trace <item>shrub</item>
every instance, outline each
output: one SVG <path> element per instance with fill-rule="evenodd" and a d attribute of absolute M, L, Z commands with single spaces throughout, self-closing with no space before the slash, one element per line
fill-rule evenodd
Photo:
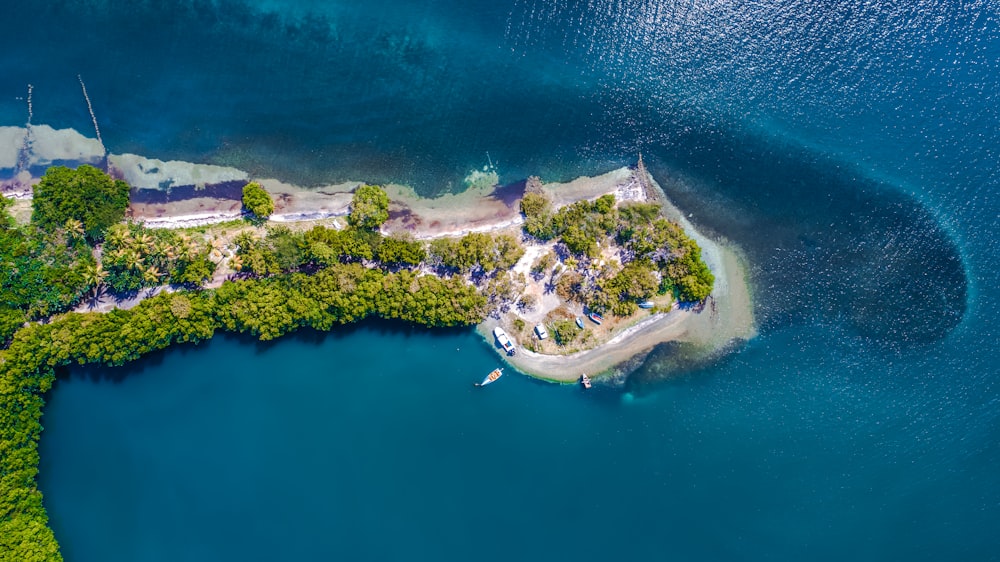
<path fill-rule="evenodd" d="M 242 194 L 242 203 L 245 209 L 254 215 L 257 219 L 267 219 L 274 211 L 274 204 L 273 200 L 267 191 L 258 182 L 250 182 L 243 187 Z"/>
<path fill-rule="evenodd" d="M 377 230 L 389 219 L 388 209 L 389 205 L 389 199 L 382 187 L 373 185 L 363 185 L 358 187 L 353 196 L 348 221 L 350 225 L 366 230 Z"/>
<path fill-rule="evenodd" d="M 564 319 L 553 321 L 550 327 L 552 331 L 554 340 L 561 346 L 565 346 L 575 340 L 582 330 L 573 320 Z"/>
<path fill-rule="evenodd" d="M 552 238 L 555 234 L 552 223 L 551 201 L 544 195 L 536 193 L 526 193 L 522 199 L 520 205 L 521 212 L 525 215 L 525 220 L 524 229 L 526 233 L 542 240 L 547 240 Z"/>

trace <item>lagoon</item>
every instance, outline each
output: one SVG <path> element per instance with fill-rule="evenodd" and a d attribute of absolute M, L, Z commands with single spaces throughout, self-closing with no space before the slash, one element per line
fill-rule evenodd
<path fill-rule="evenodd" d="M 67 561 L 406 559 L 460 560 L 662 558 L 682 560 L 727 559 L 931 559 L 950 553 L 969 560 L 990 553 L 995 509 L 981 502 L 996 492 L 987 444 L 977 436 L 957 456 L 943 446 L 974 421 L 949 426 L 924 402 L 943 386 L 930 380 L 916 387 L 905 372 L 869 373 L 880 360 L 861 352 L 849 365 L 839 358 L 854 348 L 827 345 L 815 330 L 786 330 L 754 341 L 736 357 L 644 393 L 598 386 L 591 393 L 511 375 L 483 390 L 471 385 L 498 364 L 494 353 L 471 329 L 441 333 L 376 322 L 326 335 L 303 333 L 266 345 L 223 336 L 197 347 L 178 347 L 127 368 L 73 372 L 51 392 L 43 421 L 41 488 Z"/>

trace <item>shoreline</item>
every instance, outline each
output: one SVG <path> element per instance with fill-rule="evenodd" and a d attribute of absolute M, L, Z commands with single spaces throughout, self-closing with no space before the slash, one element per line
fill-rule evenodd
<path fill-rule="evenodd" d="M 520 346 L 517 356 L 501 358 L 521 373 L 544 380 L 562 383 L 577 382 L 583 373 L 598 379 L 610 372 L 623 373 L 622 366 L 636 368 L 655 346 L 670 341 L 689 342 L 705 347 L 708 354 L 739 339 L 749 339 L 756 335 L 744 256 L 731 244 L 710 239 L 695 228 L 665 194 L 661 187 L 640 168 L 648 183 L 624 167 L 600 175 L 580 177 L 564 183 L 544 183 L 541 187 L 556 208 L 585 199 L 592 200 L 606 194 L 614 194 L 617 201 L 654 201 L 662 206 L 664 216 L 674 221 L 701 247 L 703 259 L 716 277 L 711 295 L 699 311 L 692 307 L 626 320 L 624 325 L 609 327 L 611 338 L 591 348 L 563 355 L 536 353 Z M 54 164 L 107 164 L 113 174 L 131 183 L 135 195 L 127 216 L 152 228 L 189 228 L 231 222 L 244 216 L 238 193 L 250 175 L 236 168 L 152 159 L 130 154 L 105 156 L 102 146 L 71 129 L 57 131 L 48 126 L 32 126 L 31 170 Z M 383 186 L 390 199 L 390 219 L 382 228 L 383 233 L 406 232 L 419 241 L 473 233 L 519 232 L 524 220 L 518 205 L 525 192 L 526 180 L 507 185 L 490 188 L 471 187 L 460 193 L 425 199 L 408 186 L 392 184 Z M 275 211 L 268 221 L 275 224 L 338 224 L 348 213 L 352 193 L 362 182 L 345 182 L 308 189 L 266 177 L 257 180 L 275 199 Z M 16 170 L 0 183 L 4 195 L 19 199 L 21 205 L 29 205 L 31 186 L 40 179 L 26 170 Z M 514 313 L 506 313 L 499 319 L 489 318 L 475 328 L 500 353 L 490 331 L 499 324 L 508 329 Z M 23 128 L 0 127 L 0 139 L 10 146 L 27 131 Z M 11 164 L 9 155 L 0 154 L 0 168 Z M 526 314 L 535 323 L 545 313 Z M 104 302 L 100 310 L 119 307 Z M 546 250 L 529 246 L 525 249 Z"/>
<path fill-rule="evenodd" d="M 477 326 L 477 331 L 490 343 L 501 358 L 520 372 L 539 379 L 556 383 L 577 383 L 583 373 L 599 381 L 610 373 L 621 375 L 630 373 L 657 345 L 673 341 L 691 343 L 704 347 L 706 356 L 725 347 L 734 341 L 752 339 L 757 333 L 752 314 L 752 302 L 747 279 L 746 262 L 737 249 L 723 243 L 709 242 L 720 257 L 720 265 L 712 268 L 718 281 L 723 280 L 723 290 L 717 284 L 706 306 L 699 312 L 690 308 L 674 310 L 649 316 L 624 328 L 607 341 L 593 348 L 566 355 L 538 354 L 520 347 L 515 356 L 505 356 L 493 340 L 492 329 L 502 322 L 491 318 Z"/>

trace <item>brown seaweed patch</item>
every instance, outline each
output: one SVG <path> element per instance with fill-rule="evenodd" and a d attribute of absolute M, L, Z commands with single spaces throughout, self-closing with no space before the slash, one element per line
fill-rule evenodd
<path fill-rule="evenodd" d="M 203 187 L 189 186 L 179 186 L 164 190 L 154 189 L 132 189 L 131 194 L 131 200 L 133 204 L 148 205 L 157 205 L 194 199 L 203 198 L 222 199 L 239 201 L 242 197 L 242 188 L 247 182 L 243 180 L 234 180 L 215 184 L 210 184 Z"/>

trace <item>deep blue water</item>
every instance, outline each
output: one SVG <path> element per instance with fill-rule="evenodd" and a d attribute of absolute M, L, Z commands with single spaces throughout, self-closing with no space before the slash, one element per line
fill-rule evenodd
<path fill-rule="evenodd" d="M 994 3 L 946 0 L 757 2 L 600 0 L 584 3 L 527 0 L 398 2 L 68 1 L 3 3 L 4 33 L 0 35 L 0 125 L 24 124 L 26 84 L 34 84 L 34 122 L 92 131 L 76 76 L 84 77 L 109 150 L 225 164 L 308 184 L 349 178 L 410 183 L 427 196 L 460 188 L 463 176 L 493 159 L 504 182 L 534 174 L 559 180 L 632 162 L 640 149 L 658 180 L 698 224 L 743 246 L 751 263 L 761 335 L 715 365 L 691 365 L 675 347 L 660 348 L 623 387 L 588 394 L 511 377 L 479 394 L 467 384 L 495 361 L 471 333 L 404 332 L 373 324 L 320 340 L 294 337 L 266 349 L 228 339 L 170 352 L 127 372 L 73 374 L 50 394 L 43 435 L 41 485 L 67 560 L 369 559 L 654 558 L 691 559 L 997 559 L 1000 545 L 1000 397 L 997 359 L 1000 204 L 1000 12 Z"/>

